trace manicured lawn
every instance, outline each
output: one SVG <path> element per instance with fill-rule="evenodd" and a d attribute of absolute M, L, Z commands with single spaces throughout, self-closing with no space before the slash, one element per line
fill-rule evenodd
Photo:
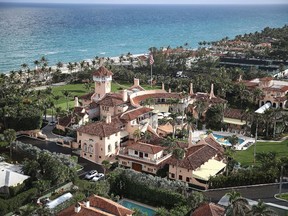
<path fill-rule="evenodd" d="M 288 140 L 281 142 L 257 142 L 256 147 L 256 154 L 262 152 L 276 152 L 278 157 L 280 157 L 284 156 L 288 157 Z M 242 164 L 240 165 L 252 165 L 254 156 L 253 157 L 254 151 L 254 145 L 252 145 L 246 150 L 240 151 L 236 151 L 234 159 Z"/>
<path fill-rule="evenodd" d="M 277 195 L 277 198 L 280 198 L 288 201 L 288 193 L 284 193 L 280 195 Z"/>
<path fill-rule="evenodd" d="M 55 97 L 56 95 L 60 96 L 60 100 L 54 101 L 56 107 L 60 107 L 64 110 L 66 110 L 67 105 L 67 101 L 62 92 L 65 90 L 69 91 L 70 95 L 68 99 L 70 108 L 74 106 L 74 97 L 77 96 L 81 96 L 85 94 L 90 93 L 89 92 L 84 86 L 84 84 L 66 84 L 68 85 L 60 86 L 56 86 L 52 87 L 52 92 Z M 112 82 L 111 89 L 112 92 L 116 92 L 120 90 L 121 88 L 123 89 L 131 87 L 134 84 L 130 83 L 123 83 L 119 84 L 119 83 Z M 143 85 L 141 86 L 147 90 L 156 89 L 161 89 L 161 86 L 153 86 L 151 89 L 151 85 Z M 90 92 L 95 91 L 94 90 L 94 83 L 91 83 L 91 88 Z"/>

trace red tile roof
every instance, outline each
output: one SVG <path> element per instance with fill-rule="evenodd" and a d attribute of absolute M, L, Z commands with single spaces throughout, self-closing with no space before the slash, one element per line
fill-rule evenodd
<path fill-rule="evenodd" d="M 68 127 L 70 124 L 73 117 L 72 115 L 67 115 L 69 116 L 65 116 L 61 118 L 59 118 L 58 123 L 60 125 L 64 127 Z"/>
<path fill-rule="evenodd" d="M 95 92 L 91 92 L 91 93 L 86 94 L 79 97 L 79 99 L 87 100 L 91 100 L 91 98 L 94 93 Z"/>
<path fill-rule="evenodd" d="M 213 203 L 206 203 L 198 207 L 193 213 L 192 211 L 191 216 L 224 216 L 225 212 L 225 210 L 224 208 L 217 205 Z"/>
<path fill-rule="evenodd" d="M 90 123 L 89 123 L 86 125 L 84 125 L 77 129 L 78 132 L 84 133 L 97 136 L 100 137 L 107 137 L 120 131 L 121 131 L 122 122 L 117 117 L 113 117 L 115 118 L 112 118 L 111 123 L 107 124 L 105 121 L 101 121 Z"/>
<path fill-rule="evenodd" d="M 99 105 L 108 106 L 115 106 L 126 103 L 127 102 L 124 102 L 122 98 L 122 94 L 114 93 L 108 93 L 110 94 L 106 94 L 103 99 L 98 102 Z"/>
<path fill-rule="evenodd" d="M 149 144 L 139 142 L 137 143 L 129 146 L 126 148 L 133 150 L 139 151 L 150 154 L 155 154 L 159 153 L 159 152 L 164 150 L 165 148 L 160 146 Z"/>
<path fill-rule="evenodd" d="M 261 81 L 265 81 L 263 82 L 268 81 L 274 80 L 273 79 L 273 77 L 265 77 L 258 79 Z"/>
<path fill-rule="evenodd" d="M 125 114 L 122 114 L 120 118 L 125 121 L 130 121 L 135 119 L 139 116 L 144 114 L 147 113 L 151 112 L 153 109 L 146 107 L 141 107 L 136 109 L 123 113 Z"/>
<path fill-rule="evenodd" d="M 95 195 L 93 195 L 88 198 L 90 202 L 90 207 L 86 207 L 84 203 L 80 203 L 81 210 L 77 213 L 75 211 L 75 206 L 73 205 L 63 210 L 56 215 L 59 216 L 116 216 L 124 216 L 131 215 L 135 212 L 111 200 Z"/>
<path fill-rule="evenodd" d="M 212 139 L 209 135 L 208 138 L 200 141 L 196 144 L 187 149 L 187 151 L 184 159 L 180 160 L 178 160 L 178 166 L 184 168 L 192 170 L 196 169 L 212 158 L 217 155 L 220 159 L 224 151 L 221 145 L 214 140 L 216 139 Z M 177 159 L 173 158 L 171 158 L 168 163 L 172 165 L 177 165 Z"/>
<path fill-rule="evenodd" d="M 224 117 L 236 119 L 240 119 L 243 118 L 244 113 L 245 114 L 243 110 L 239 109 L 227 108 L 224 111 Z"/>
<path fill-rule="evenodd" d="M 93 71 L 93 76 L 99 76 L 97 77 L 108 76 L 112 76 L 113 74 L 113 73 L 103 66 L 99 67 L 94 73 Z"/>

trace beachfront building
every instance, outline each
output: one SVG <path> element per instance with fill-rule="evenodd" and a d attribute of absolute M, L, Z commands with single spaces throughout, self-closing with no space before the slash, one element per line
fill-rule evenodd
<path fill-rule="evenodd" d="M 286 94 L 288 93 L 288 82 L 286 81 L 274 80 L 272 77 L 256 78 L 250 81 L 244 80 L 240 77 L 239 82 L 243 83 L 249 90 L 253 90 L 257 89 L 257 88 L 261 90 L 263 95 L 260 98 L 258 102 L 259 107 L 260 107 L 267 103 L 271 103 L 272 107 L 276 108 L 280 108 L 287 109 L 288 106 Z"/>
<path fill-rule="evenodd" d="M 168 162 L 169 166 L 169 179 L 176 179 L 199 187 L 206 188 L 208 187 L 209 178 L 223 172 L 226 166 L 223 155 L 224 151 L 223 147 L 216 141 L 212 134 L 209 134 L 206 138 L 202 139 L 198 142 L 196 144 L 192 143 L 191 138 L 189 138 L 188 147 L 185 152 L 185 158 L 178 160 L 175 158 L 171 157 Z"/>
<path fill-rule="evenodd" d="M 171 153 L 169 153 L 165 152 L 166 148 L 156 145 L 141 142 L 137 142 L 124 148 L 120 151 L 118 157 L 120 166 L 128 168 L 132 168 L 132 169 L 140 172 L 144 172 L 152 174 L 156 174 L 159 169 L 163 167 L 166 163 L 167 159 L 171 158 Z"/>
<path fill-rule="evenodd" d="M 127 208 L 123 206 L 118 203 L 106 198 L 100 196 L 94 195 L 93 195 L 81 202 L 79 202 L 75 205 L 72 205 L 58 213 L 57 212 L 57 216 L 88 216 L 86 215 L 93 216 L 132 216 L 134 212 L 134 211 Z"/>

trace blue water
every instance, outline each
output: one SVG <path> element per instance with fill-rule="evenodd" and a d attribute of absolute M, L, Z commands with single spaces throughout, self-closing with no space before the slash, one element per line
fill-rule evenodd
<path fill-rule="evenodd" d="M 236 5 L 232 6 L 186 5 L 90 5 L 41 4 L 0 3 L 0 71 L 5 72 L 18 69 L 22 63 L 28 63 L 30 68 L 34 68 L 33 62 L 44 55 L 48 58 L 50 66 L 60 61 L 65 62 L 73 62 L 92 58 L 96 56 L 117 56 L 131 52 L 132 54 L 147 53 L 149 47 L 179 46 L 188 43 L 190 48 L 196 48 L 199 41 L 213 41 L 221 39 L 227 36 L 231 38 L 237 35 L 261 30 L 267 26 L 272 27 L 281 27 L 288 23 L 288 5 L 272 5 L 242 6 Z"/>
<path fill-rule="evenodd" d="M 213 133 L 213 135 L 217 141 L 221 143 L 222 144 L 227 145 L 231 145 L 231 144 L 226 138 L 225 140 L 225 136 L 220 135 L 216 134 Z M 244 142 L 244 140 L 240 138 L 238 138 L 238 143 L 240 144 Z M 224 141 L 222 140 L 224 137 Z"/>
<path fill-rule="evenodd" d="M 119 203 L 123 206 L 130 209 L 136 208 L 139 209 L 142 213 L 146 213 L 147 215 L 148 216 L 154 216 L 156 212 L 153 209 L 145 207 L 141 205 L 139 205 L 133 202 L 131 202 L 125 199 L 126 200 L 120 200 Z"/>

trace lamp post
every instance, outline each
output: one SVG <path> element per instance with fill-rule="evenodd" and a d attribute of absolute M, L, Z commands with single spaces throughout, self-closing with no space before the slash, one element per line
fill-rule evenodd
<path fill-rule="evenodd" d="M 256 146 L 258 134 L 258 121 L 256 117 L 256 126 L 255 135 L 254 150 L 254 165 L 256 161 Z"/>

